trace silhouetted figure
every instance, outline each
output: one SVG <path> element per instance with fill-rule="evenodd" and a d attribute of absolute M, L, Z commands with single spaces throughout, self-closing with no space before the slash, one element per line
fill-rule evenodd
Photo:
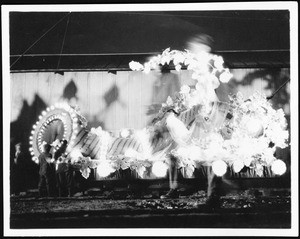
<path fill-rule="evenodd" d="M 72 196 L 73 176 L 73 170 L 70 170 L 70 164 L 67 160 L 65 153 L 67 146 L 67 140 L 65 140 L 61 141 L 62 144 L 60 148 L 54 153 L 54 157 L 56 168 L 55 175 L 59 198 L 60 197 L 68 195 L 69 197 Z"/>
<path fill-rule="evenodd" d="M 21 191 L 22 192 L 26 192 L 27 189 L 26 186 L 27 177 L 26 179 L 27 168 L 25 155 L 22 151 L 22 145 L 23 144 L 19 143 L 15 145 L 15 152 L 14 159 L 12 163 L 11 180 L 12 180 L 11 184 L 12 186 L 11 191 L 12 195 L 19 195 Z"/>
<path fill-rule="evenodd" d="M 38 186 L 39 194 L 40 197 L 44 196 L 44 188 L 46 188 L 47 194 L 47 196 L 53 196 L 53 187 L 55 183 L 55 179 L 53 176 L 52 169 L 50 165 L 50 164 L 52 160 L 52 156 L 50 153 L 51 147 L 48 143 L 43 146 L 43 152 L 39 155 L 38 160 L 39 158 L 39 167 L 40 165 L 39 174 L 39 182 Z"/>
<path fill-rule="evenodd" d="M 215 208 L 220 206 L 220 185 L 222 181 L 222 177 L 216 176 L 213 171 L 211 166 L 203 166 L 205 175 L 206 173 L 208 185 L 207 190 L 207 200 L 206 204 L 211 208 Z M 191 38 L 187 43 L 187 49 L 192 53 L 196 55 L 200 54 L 204 51 L 206 52 L 210 52 L 214 41 L 212 37 L 208 35 L 204 34 L 199 34 Z M 180 195 L 177 190 L 178 186 L 178 181 L 177 183 L 178 177 L 177 158 L 172 155 L 169 159 L 169 180 L 170 188 L 169 192 L 165 195 L 161 195 L 161 199 L 176 198 Z M 215 93 L 215 97 L 210 100 L 216 101 L 219 99 Z"/>

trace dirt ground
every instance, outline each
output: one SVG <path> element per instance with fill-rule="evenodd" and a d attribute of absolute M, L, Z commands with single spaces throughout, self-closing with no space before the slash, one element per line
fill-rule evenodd
<path fill-rule="evenodd" d="M 77 227 L 81 228 L 90 227 L 94 228 L 129 227 L 197 227 L 235 227 L 284 228 L 290 228 L 290 214 L 291 200 L 289 192 L 285 190 L 268 193 L 267 195 L 257 190 L 248 190 L 231 193 L 221 197 L 221 207 L 213 211 L 205 206 L 206 198 L 206 193 L 201 191 L 188 195 L 182 195 L 177 199 L 162 200 L 152 195 L 131 195 L 127 193 L 109 194 L 98 196 L 81 196 L 69 198 L 43 198 L 39 199 L 30 197 L 18 198 L 11 198 L 11 228 L 72 228 Z"/>
<path fill-rule="evenodd" d="M 190 209 L 197 208 L 206 203 L 206 194 L 203 190 L 188 196 L 181 196 L 177 199 L 167 200 L 163 200 L 156 198 L 147 198 L 147 194 L 142 198 L 134 198 L 134 195 L 120 195 L 114 198 L 110 196 L 81 196 L 70 198 L 65 197 L 61 198 L 16 198 L 11 200 L 11 213 L 15 214 L 32 213 L 66 212 L 72 212 L 80 210 L 88 211 L 115 210 L 155 209 Z M 289 207 L 290 203 L 290 196 L 285 193 L 287 195 L 275 195 L 271 196 L 255 195 L 260 192 L 248 190 L 240 192 L 231 193 L 221 197 L 221 208 L 226 209 L 258 208 L 274 206 L 279 207 Z"/>

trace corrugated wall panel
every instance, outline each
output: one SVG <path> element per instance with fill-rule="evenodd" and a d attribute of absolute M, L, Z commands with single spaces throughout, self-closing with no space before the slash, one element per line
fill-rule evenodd
<path fill-rule="evenodd" d="M 104 72 L 66 72 L 62 75 L 47 72 L 31 73 L 11 73 L 11 121 L 18 129 L 26 126 L 30 133 L 30 125 L 36 121 L 39 113 L 47 107 L 59 101 L 63 100 L 67 101 L 71 104 L 78 104 L 83 115 L 87 118 L 90 127 L 102 126 L 106 130 L 118 133 L 120 129 L 125 128 L 141 129 L 149 123 L 153 116 L 147 114 L 147 110 L 152 103 L 162 103 L 157 101 L 154 96 L 157 94 L 157 90 L 165 91 L 166 94 L 159 92 L 159 96 L 167 97 L 170 87 L 175 88 L 172 81 L 164 85 L 158 73 L 145 74 L 141 72 L 123 71 L 116 74 Z M 228 84 L 221 84 L 217 91 L 220 100 L 224 101 L 228 101 L 228 94 L 240 91 L 247 97 L 252 94 L 255 90 L 259 90 L 269 96 L 289 77 L 289 69 L 236 69 L 232 70 L 234 77 Z M 289 114 L 289 83 L 274 98 L 272 102 L 276 108 L 281 107 Z M 183 71 L 178 74 L 180 84 L 194 84 L 189 71 Z M 15 141 L 22 141 L 27 140 L 29 135 L 24 138 L 14 137 Z M 157 84 L 162 84 L 158 87 L 157 88 Z"/>

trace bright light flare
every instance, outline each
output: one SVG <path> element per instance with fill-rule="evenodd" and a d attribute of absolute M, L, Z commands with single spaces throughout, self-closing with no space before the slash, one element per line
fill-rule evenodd
<path fill-rule="evenodd" d="M 120 133 L 120 135 L 122 138 L 126 138 L 130 136 L 130 132 L 129 129 L 122 129 Z"/>
<path fill-rule="evenodd" d="M 272 163 L 271 168 L 271 169 L 274 173 L 274 174 L 278 175 L 282 175 L 286 172 L 287 168 L 285 163 L 281 160 L 277 159 L 279 160 L 276 160 Z"/>
<path fill-rule="evenodd" d="M 222 176 L 226 173 L 227 169 L 227 164 L 222 160 L 216 160 L 218 161 L 214 161 L 212 164 L 212 169 L 214 173 L 218 176 Z"/>
<path fill-rule="evenodd" d="M 167 173 L 168 167 L 165 163 L 159 161 L 154 163 L 153 162 L 152 170 L 153 174 L 158 177 L 165 177 Z"/>
<path fill-rule="evenodd" d="M 110 174 L 116 170 L 113 168 L 112 167 L 108 162 L 101 162 L 96 169 L 96 172 L 99 177 L 106 177 L 110 175 Z"/>
<path fill-rule="evenodd" d="M 239 173 L 244 167 L 245 166 L 243 161 L 241 160 L 235 160 L 235 162 L 233 164 L 233 169 L 235 173 Z"/>

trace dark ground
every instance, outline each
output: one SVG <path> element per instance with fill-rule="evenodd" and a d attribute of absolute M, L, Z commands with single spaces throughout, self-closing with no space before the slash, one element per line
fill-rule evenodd
<path fill-rule="evenodd" d="M 267 228 L 291 228 L 291 200 L 289 188 L 259 187 L 244 189 L 240 187 L 230 191 L 221 197 L 221 207 L 213 211 L 205 206 L 206 194 L 203 189 L 191 191 L 186 187 L 180 191 L 180 198 L 171 200 L 162 200 L 158 197 L 168 189 L 162 185 L 152 185 L 146 190 L 139 190 L 139 188 L 122 187 L 116 188 L 105 187 L 100 187 L 87 189 L 84 194 L 78 193 L 73 197 L 49 198 L 36 198 L 37 190 L 29 190 L 26 195 L 11 197 L 11 207 L 10 224 L 12 229 L 39 228 Z"/>

